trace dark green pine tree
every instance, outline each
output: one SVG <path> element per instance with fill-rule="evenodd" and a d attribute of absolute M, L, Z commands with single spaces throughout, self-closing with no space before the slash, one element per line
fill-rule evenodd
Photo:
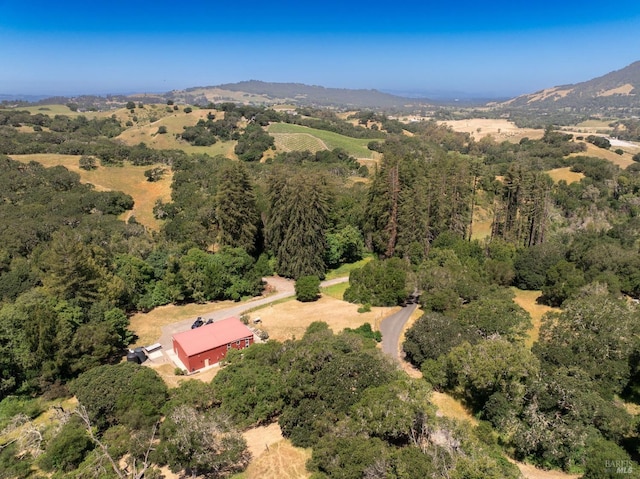
<path fill-rule="evenodd" d="M 251 254 L 256 250 L 256 237 L 258 230 L 258 213 L 254 191 L 246 169 L 242 164 L 236 162 L 226 165 L 220 173 L 218 188 L 215 200 L 215 219 L 218 231 L 217 242 L 222 246 L 241 247 Z"/>
<path fill-rule="evenodd" d="M 326 231 L 329 215 L 329 190 L 326 180 L 323 176 L 306 173 L 289 174 L 281 170 L 275 172 L 268 180 L 269 213 L 267 218 L 265 235 L 268 247 L 272 250 L 277 260 L 277 272 L 283 276 L 295 278 L 313 275 L 323 278 L 326 269 L 324 255 L 326 248 Z"/>

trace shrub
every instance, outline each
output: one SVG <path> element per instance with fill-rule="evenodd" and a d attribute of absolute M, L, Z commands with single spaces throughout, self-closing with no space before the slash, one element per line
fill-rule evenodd
<path fill-rule="evenodd" d="M 159 127 L 157 131 L 157 134 L 165 134 L 167 133 L 167 129 L 166 126 L 163 125 Z"/>
<path fill-rule="evenodd" d="M 84 156 L 84 155 L 80 158 L 79 162 L 79 166 L 80 168 L 88 171 L 93 170 L 97 168 L 97 164 L 96 159 L 90 156 Z"/>
<path fill-rule="evenodd" d="M 371 310 L 371 305 L 370 303 L 366 303 L 357 309 L 358 314 L 359 313 L 363 313 L 370 312 Z"/>
<path fill-rule="evenodd" d="M 147 179 L 147 181 L 151 182 L 155 182 L 161 180 L 165 173 L 165 168 L 161 167 L 156 167 L 151 169 L 147 170 L 144 171 L 144 175 Z"/>
<path fill-rule="evenodd" d="M 320 281 L 318 277 L 314 275 L 306 276 L 300 277 L 295 284 L 296 300 L 303 302 L 308 302 L 315 301 L 318 299 L 320 291 Z"/>

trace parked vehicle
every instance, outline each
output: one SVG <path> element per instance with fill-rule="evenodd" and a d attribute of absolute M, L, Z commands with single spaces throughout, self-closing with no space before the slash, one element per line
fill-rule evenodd
<path fill-rule="evenodd" d="M 204 324 L 202 317 L 198 317 L 194 322 L 191 327 L 191 329 L 194 329 L 200 327 Z"/>

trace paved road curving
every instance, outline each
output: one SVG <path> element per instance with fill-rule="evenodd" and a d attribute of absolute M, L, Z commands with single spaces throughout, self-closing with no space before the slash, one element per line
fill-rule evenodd
<path fill-rule="evenodd" d="M 417 304 L 412 304 L 402 308 L 402 309 L 396 313 L 385 318 L 380 324 L 380 330 L 382 334 L 382 350 L 394 359 L 399 360 L 399 342 L 404 326 L 418 306 Z"/>

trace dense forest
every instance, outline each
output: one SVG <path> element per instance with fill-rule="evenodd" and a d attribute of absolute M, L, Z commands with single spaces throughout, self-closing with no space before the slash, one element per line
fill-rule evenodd
<path fill-rule="evenodd" d="M 313 478 L 518 477 L 520 472 L 506 457 L 581 474 L 587 478 L 616 477 L 615 460 L 637 471 L 639 424 L 634 412 L 640 402 L 640 258 L 638 254 L 640 171 L 636 163 L 623 170 L 607 161 L 587 155 L 585 142 L 547 126 L 542 139 L 498 143 L 490 137 L 477 141 L 430 120 L 406 125 L 378 113 L 362 111 L 345 121 L 331 111 L 306 108 L 293 113 L 226 103 L 206 106 L 206 118 L 183 130 L 180 141 L 200 146 L 235 140 L 235 159 L 123 144 L 115 138 L 127 128 L 115 116 L 92 119 L 12 110 L 0 111 L 0 218 L 0 428 L 7 439 L 0 447 L 0 478 L 73 477 L 160 477 L 159 466 L 207 477 L 225 477 L 244 470 L 251 459 L 240 431 L 276 421 L 294 445 L 313 449 L 308 466 Z M 128 325 L 131 314 L 164 305 L 245 299 L 262 293 L 264 275 L 323 279 L 329 270 L 367 256 L 374 259 L 352 272 L 344 300 L 368 306 L 397 306 L 418 295 L 423 314 L 407 332 L 403 347 L 407 359 L 422 372 L 423 379 L 410 379 L 379 351 L 367 330 L 332 331 L 323 323 L 314 323 L 301 338 L 252 346 L 242 354 L 229 354 L 226 365 L 210 384 L 189 380 L 170 390 L 154 370 L 121 361 L 135 338 Z M 158 232 L 119 218 L 134 205 L 125 193 L 97 190 L 66 169 L 16 161 L 11 156 L 32 153 L 76 155 L 84 167 L 120 168 L 130 164 L 172 168 L 171 201 L 157 201 L 153 212 L 162 225 Z M 294 123 L 368 141 L 381 159 L 368 168 L 343 150 L 273 152 L 274 142 L 265 127 L 274 122 Z M 513 301 L 513 288 L 543 292 L 540 301 L 558 311 L 544 317 L 538 339 L 530 341 L 531 317 Z M 480 422 L 475 426 L 440 417 L 430 399 L 432 391 L 445 392 L 462 401 Z M 58 408 L 55 425 L 39 430 L 35 421 L 50 403 L 75 397 L 79 406 Z M 553 181 L 547 171 L 563 167 L 582 174 L 581 182 Z M 479 239 L 475 232 L 483 215 L 490 223 L 488 236 Z M 33 433 L 10 436 L 18 427 Z"/>

